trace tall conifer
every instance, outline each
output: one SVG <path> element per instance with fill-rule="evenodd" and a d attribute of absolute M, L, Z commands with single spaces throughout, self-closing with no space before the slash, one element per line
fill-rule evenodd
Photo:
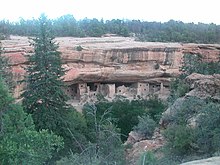
<path fill-rule="evenodd" d="M 26 82 L 27 84 L 25 92 L 23 94 L 24 99 L 23 101 L 23 105 L 28 113 L 32 114 L 37 130 L 48 129 L 53 131 L 57 134 L 58 127 L 63 127 L 64 121 L 63 117 L 68 108 L 67 103 L 66 105 L 67 98 L 62 89 L 63 85 L 61 78 L 64 74 L 64 71 L 61 65 L 61 59 L 60 55 L 61 53 L 57 51 L 59 45 L 54 42 L 54 38 L 51 32 L 50 27 L 50 22 L 45 15 L 41 15 L 39 19 L 39 32 L 36 38 L 34 40 L 33 38 L 34 54 L 29 57 L 30 64 L 27 69 L 27 73 Z"/>

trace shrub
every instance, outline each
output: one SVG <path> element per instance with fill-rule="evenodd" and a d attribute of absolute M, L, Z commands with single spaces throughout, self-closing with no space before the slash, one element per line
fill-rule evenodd
<path fill-rule="evenodd" d="M 144 100 L 145 105 L 146 109 L 146 114 L 150 116 L 156 123 L 159 123 L 159 121 L 161 117 L 162 114 L 167 107 L 165 103 L 156 96 L 151 96 L 148 100 Z"/>
<path fill-rule="evenodd" d="M 212 154 L 220 151 L 220 108 L 220 104 L 216 103 L 209 103 L 201 109 L 201 111 L 200 115 L 198 119 L 198 126 L 196 129 L 197 140 L 197 144 L 201 152 L 205 153 L 209 153 Z"/>
<path fill-rule="evenodd" d="M 183 78 L 179 77 L 180 78 L 173 79 L 170 84 L 170 90 L 171 92 L 169 97 L 168 100 L 170 103 L 174 103 L 174 102 L 177 98 L 182 97 L 188 92 L 189 92 L 190 88 L 190 86 L 185 82 Z"/>
<path fill-rule="evenodd" d="M 86 117 L 89 130 L 90 139 L 92 140 L 90 144 L 84 149 L 80 155 L 81 159 L 88 158 L 94 158 L 102 162 L 99 164 L 105 164 L 109 165 L 114 164 L 120 164 L 123 162 L 124 154 L 124 150 L 120 136 L 120 130 L 112 123 L 112 119 L 109 115 L 109 109 L 106 109 L 101 115 L 97 112 L 99 111 L 95 105 L 91 104 L 87 104 L 86 111 L 84 111 L 84 113 Z M 84 162 L 86 165 L 90 163 Z"/>
<path fill-rule="evenodd" d="M 176 155 L 183 156 L 188 154 L 192 152 L 190 151 L 193 151 L 193 144 L 195 140 L 194 130 L 193 129 L 183 125 L 172 125 L 165 130 L 164 135 L 167 141 L 166 147 L 168 152 L 170 152 Z"/>
<path fill-rule="evenodd" d="M 145 138 L 149 138 L 147 139 L 151 138 L 156 127 L 156 122 L 148 116 L 141 116 L 143 117 L 138 116 L 138 118 L 139 122 L 137 126 L 134 127 L 134 131 L 135 131 L 141 135 Z"/>
<path fill-rule="evenodd" d="M 138 164 L 139 165 L 156 165 L 157 159 L 153 153 L 149 151 L 148 152 L 144 152 L 139 159 Z"/>
<path fill-rule="evenodd" d="M 78 51 L 82 51 L 83 49 L 83 47 L 79 45 L 79 46 L 76 47 L 77 52 Z"/>
<path fill-rule="evenodd" d="M 180 163 L 181 162 L 179 162 L 175 160 L 174 161 L 172 157 L 164 156 L 159 158 L 155 155 L 157 154 L 150 151 L 146 151 L 148 152 L 144 152 L 140 157 L 138 163 L 138 165 L 176 165 Z"/>

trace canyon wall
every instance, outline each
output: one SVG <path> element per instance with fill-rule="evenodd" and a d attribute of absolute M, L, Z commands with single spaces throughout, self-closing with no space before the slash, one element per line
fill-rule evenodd
<path fill-rule="evenodd" d="M 170 43 L 137 42 L 133 38 L 113 37 L 91 38 L 78 38 L 64 37 L 60 38 L 56 38 L 57 43 L 59 43 L 59 50 L 62 54 L 63 67 L 67 70 L 64 79 L 65 83 L 69 86 L 74 86 L 78 84 L 87 83 L 87 87 L 91 88 L 95 85 L 90 83 L 97 83 L 103 85 L 110 84 L 109 90 L 115 90 L 117 92 L 117 88 L 128 84 L 133 87 L 136 83 L 144 83 L 143 85 L 147 86 L 156 92 L 158 91 L 163 92 L 168 90 L 169 84 L 171 78 L 179 75 L 180 73 L 179 69 L 182 64 L 182 58 L 185 53 L 192 54 L 200 54 L 207 60 L 217 60 L 220 53 L 220 45 L 192 44 Z M 11 36 L 11 39 L 2 41 L 2 45 L 4 49 L 4 54 L 2 55 L 9 57 L 15 81 L 23 80 L 25 73 L 25 68 L 28 64 L 27 57 L 33 53 L 33 48 L 30 46 L 28 37 Z M 17 84 L 15 91 L 15 97 L 19 97 L 20 94 L 23 88 L 23 84 Z M 76 87 L 76 92 L 80 87 Z M 141 89 L 135 88 L 137 91 Z M 113 84 L 117 86 L 114 88 Z M 164 93 L 166 96 L 167 92 Z"/>

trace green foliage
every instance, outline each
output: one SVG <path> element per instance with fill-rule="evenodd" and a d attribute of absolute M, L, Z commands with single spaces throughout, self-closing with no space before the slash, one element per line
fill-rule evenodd
<path fill-rule="evenodd" d="M 63 145 L 61 137 L 56 136 L 56 135 L 45 130 L 39 132 L 35 131 L 33 122 L 31 116 L 24 113 L 22 109 L 19 105 L 11 105 L 7 111 L 3 116 L 3 121 L 2 121 L 4 125 L 3 134 L 0 138 L 1 139 L 0 146 L 0 160 L 1 164 L 37 164 L 35 165 L 41 164 L 51 158 L 53 152 L 57 152 L 61 149 Z"/>
<path fill-rule="evenodd" d="M 13 76 L 11 70 L 11 68 L 8 63 L 9 62 L 8 58 L 4 57 L 2 54 L 3 49 L 1 47 L 1 41 L 0 44 L 0 74 L 2 78 L 3 78 L 5 82 L 8 86 L 11 92 L 13 90 L 15 86 L 15 82 L 13 80 Z"/>
<path fill-rule="evenodd" d="M 219 61 L 215 62 L 207 62 L 203 61 L 202 57 L 201 55 L 193 54 L 185 54 L 184 57 L 184 63 L 181 69 L 182 69 L 183 72 L 184 70 L 184 74 L 189 75 L 193 73 L 198 73 L 208 75 L 215 74 L 219 74 L 220 72 L 220 65 Z"/>
<path fill-rule="evenodd" d="M 165 110 L 166 106 L 161 100 L 156 97 L 152 97 L 148 100 L 133 100 L 131 101 L 127 99 L 123 98 L 118 98 L 114 100 L 112 101 L 114 102 L 109 102 L 105 100 L 101 100 L 95 104 L 95 105 L 97 109 L 97 117 L 100 118 L 108 109 L 108 113 L 104 115 L 111 118 L 113 123 L 121 130 L 121 137 L 122 141 L 126 140 L 128 135 L 132 130 L 134 126 L 138 124 L 138 116 L 141 116 L 148 115 L 157 123 L 159 123 L 160 117 L 162 113 Z M 91 120 L 86 116 L 86 112 L 90 110 L 87 107 L 87 105 L 85 105 L 84 110 L 84 114 L 86 118 L 87 122 Z"/>
<path fill-rule="evenodd" d="M 180 162 L 173 160 L 172 157 L 164 156 L 163 156 L 159 158 L 155 155 L 157 154 L 151 151 L 147 151 L 143 153 L 140 157 L 137 163 L 139 164 L 137 165 L 175 165 L 180 164 Z"/>
<path fill-rule="evenodd" d="M 80 28 L 83 29 L 83 30 L 86 35 L 86 36 L 97 37 L 101 37 L 104 33 L 105 35 L 104 27 L 105 29 L 104 22 L 102 20 L 100 21 L 94 18 L 95 19 L 90 19 L 84 18 L 86 19 L 81 20 L 79 23 Z"/>
<path fill-rule="evenodd" d="M 164 112 L 167 107 L 167 105 L 160 99 L 156 96 L 151 96 L 148 100 L 144 100 L 144 105 L 146 108 L 146 114 L 150 116 L 156 123 L 159 123 L 162 113 Z"/>
<path fill-rule="evenodd" d="M 183 78 L 179 77 L 179 78 L 172 79 L 170 85 L 170 95 L 168 99 L 169 103 L 174 103 L 174 101 L 180 97 L 186 96 L 185 95 L 188 91 L 189 93 L 190 87 L 186 82 L 185 82 Z"/>
<path fill-rule="evenodd" d="M 47 129 L 54 132 L 54 133 L 63 137 L 65 143 L 64 148 L 58 154 L 54 154 L 51 161 L 58 160 L 60 156 L 65 155 L 71 150 L 74 152 L 81 150 L 81 143 L 85 143 L 85 138 L 82 132 L 86 129 L 83 116 L 81 116 L 74 110 L 69 107 L 66 102 L 68 99 L 63 90 L 64 84 L 61 77 L 64 75 L 64 71 L 61 65 L 61 61 L 60 52 L 57 52 L 58 46 L 53 40 L 54 38 L 51 32 L 51 23 L 44 14 L 40 18 L 38 23 L 39 27 L 39 31 L 37 37 L 33 41 L 34 50 L 34 54 L 29 58 L 31 65 L 28 66 L 27 71 L 26 83 L 27 83 L 26 89 L 22 96 L 24 97 L 23 101 L 23 105 L 27 113 L 32 114 L 33 119 L 37 130 Z"/>
<path fill-rule="evenodd" d="M 103 21 L 104 20 L 91 19 L 87 19 L 87 18 L 77 21 L 73 16 L 68 14 L 52 20 L 51 21 L 53 25 L 52 29 L 56 37 L 57 36 L 63 36 L 84 37 L 88 36 L 95 37 L 99 37 L 104 34 L 109 33 L 116 34 L 121 36 L 128 37 L 130 33 L 133 33 L 136 38 L 141 41 L 162 42 L 168 42 L 199 43 L 220 43 L 220 32 L 219 27 L 220 25 L 200 23 L 196 24 L 192 23 L 184 23 L 180 21 L 176 21 L 172 20 L 163 23 L 159 22 L 151 22 L 136 20 L 125 20 L 115 19 Z M 17 22 L 10 22 L 6 20 L 0 21 L 0 34 L 3 34 L 3 37 L 11 34 L 15 35 L 32 36 L 36 36 L 38 29 L 37 25 L 39 20 L 34 19 L 30 20 L 26 20 L 22 18 Z"/>
<path fill-rule="evenodd" d="M 8 109 L 10 104 L 12 104 L 13 100 L 8 91 L 8 88 L 6 87 L 2 78 L 0 74 L 0 136 L 3 132 L 4 126 L 3 119 L 3 115 L 7 109 Z"/>
<path fill-rule="evenodd" d="M 4 34 L 0 33 L 0 40 L 5 40 L 6 38 Z"/>
<path fill-rule="evenodd" d="M 85 35 L 83 31 L 82 31 L 80 26 L 79 25 L 79 24 L 72 15 L 68 14 L 69 15 L 65 15 L 58 18 L 54 20 L 50 20 L 53 22 L 53 31 L 56 37 L 57 36 L 61 36 L 65 37 L 69 36 L 80 37 L 84 37 Z"/>
<path fill-rule="evenodd" d="M 84 155 L 76 154 L 70 153 L 72 154 L 67 157 L 65 157 L 58 161 L 57 162 L 56 164 L 59 165 L 100 165 L 101 161 L 97 157 L 83 154 Z"/>
<path fill-rule="evenodd" d="M 71 164 L 78 164 L 83 165 L 92 164 L 99 162 L 102 164 L 111 165 L 116 164 L 121 165 L 124 161 L 124 151 L 120 137 L 119 131 L 113 124 L 111 119 L 108 115 L 109 111 L 108 109 L 102 114 L 98 115 L 98 110 L 95 105 L 91 104 L 87 104 L 86 110 L 84 110 L 84 115 L 86 116 L 89 132 L 89 138 L 91 141 L 84 149 L 80 154 L 78 154 L 70 155 L 69 158 L 64 158 L 58 163 L 62 162 L 64 164 L 68 164 L 68 162 Z"/>
<path fill-rule="evenodd" d="M 220 104 L 211 102 L 209 103 L 201 109 L 201 113 L 198 118 L 198 127 L 196 128 L 197 138 L 197 144 L 200 150 L 200 152 L 212 154 L 220 151 L 220 121 Z"/>
<path fill-rule="evenodd" d="M 148 116 L 141 116 L 143 117 L 138 116 L 139 124 L 134 127 L 134 131 L 138 133 L 144 137 L 144 138 L 149 139 L 151 138 L 156 127 L 156 122 Z"/>
<path fill-rule="evenodd" d="M 185 72 L 186 75 L 189 75 L 193 73 L 199 73 L 202 66 L 201 67 L 202 60 L 202 56 L 197 54 L 185 54 L 183 58 L 184 58 L 184 62 L 182 67 L 181 70 Z"/>
<path fill-rule="evenodd" d="M 76 47 L 77 52 L 78 51 L 82 51 L 83 49 L 83 47 L 79 45 L 79 46 Z"/>
<path fill-rule="evenodd" d="M 149 151 L 148 151 L 146 152 L 145 152 L 142 154 L 138 163 L 138 165 L 156 165 L 157 159 L 153 153 Z"/>
<path fill-rule="evenodd" d="M 53 131 L 57 131 L 57 128 L 63 126 L 63 120 L 65 112 L 67 109 L 67 103 L 66 105 L 67 98 L 63 91 L 62 92 L 63 83 L 61 80 L 61 76 L 65 74 L 61 66 L 61 61 L 60 52 L 57 51 L 58 47 L 53 41 L 53 37 L 50 32 L 50 28 L 49 27 L 50 23 L 43 14 L 39 20 L 39 26 L 40 30 L 38 36 L 34 40 L 34 44 L 33 42 L 35 52 L 30 58 L 31 65 L 28 66 L 27 71 L 28 75 L 26 79 L 27 86 L 25 91 L 23 94 L 24 99 L 22 104 L 27 112 L 32 114 L 37 130 L 48 129 Z"/>
<path fill-rule="evenodd" d="M 165 153 L 170 153 L 170 155 L 175 155 L 179 156 L 184 157 L 190 156 L 190 154 L 194 153 L 194 155 L 202 157 L 205 155 L 211 156 L 219 152 L 220 148 L 220 142 L 219 144 L 220 136 L 220 131 L 219 127 L 220 115 L 219 116 L 220 104 L 217 102 L 213 102 L 210 100 L 203 100 L 196 98 L 191 97 L 183 99 L 181 103 L 178 99 L 175 103 L 178 101 L 178 105 L 174 105 L 169 108 L 172 112 L 169 117 L 170 123 L 164 133 L 164 135 L 167 141 L 167 144 L 165 148 Z M 194 124 L 190 123 L 194 121 Z"/>
<path fill-rule="evenodd" d="M 0 23 L 0 40 L 4 40 L 9 38 L 10 28 L 11 28 L 10 25 L 9 21 L 5 20 L 1 20 Z"/>
<path fill-rule="evenodd" d="M 171 125 L 165 130 L 164 135 L 167 141 L 166 147 L 167 147 L 169 152 L 176 155 L 183 156 L 189 154 L 194 150 L 193 145 L 195 138 L 194 131 L 193 129 L 183 125 Z"/>
<path fill-rule="evenodd" d="M 138 124 L 138 116 L 143 116 L 146 111 L 142 103 L 141 103 L 137 100 L 130 101 L 125 99 L 121 100 L 119 99 L 114 101 L 112 106 L 111 108 L 112 118 L 117 120 L 116 123 L 117 127 L 120 128 L 122 136 L 122 140 L 124 141 L 126 140 L 128 135 L 133 128 L 134 126 Z"/>
<path fill-rule="evenodd" d="M 12 102 L 13 100 L 11 96 L 10 98 L 10 95 L 8 91 L 8 89 L 5 85 L 2 78 L 1 79 L 1 74 L 0 77 L 0 111 L 1 113 L 5 111 Z"/>
<path fill-rule="evenodd" d="M 172 111 L 172 113 L 168 115 L 169 121 L 169 123 L 180 125 L 184 125 L 188 124 L 189 120 L 199 114 L 201 111 L 206 105 L 207 104 L 206 101 L 200 99 L 195 97 L 187 97 L 189 98 L 182 99 L 178 99 L 178 101 L 170 107 L 170 111 Z"/>
<path fill-rule="evenodd" d="M 61 149 L 63 145 L 61 137 L 56 136 L 56 135 L 45 130 L 38 132 L 35 129 L 31 116 L 26 114 L 23 110 L 21 106 L 13 103 L 13 100 L 8 91 L 8 90 L 3 83 L 2 79 L 0 79 L 0 121 L 1 125 L 0 140 L 0 164 L 4 165 L 11 164 L 42 164 L 51 157 L 52 153 Z"/>
<path fill-rule="evenodd" d="M 198 43 L 215 43 L 219 42 L 219 38 L 217 37 L 219 34 L 219 25 L 211 24 L 206 24 L 200 23 L 196 24 L 192 23 L 184 23 L 180 21 L 178 21 L 170 20 L 170 21 L 162 23 L 158 22 L 145 22 L 141 23 L 139 22 L 135 22 L 136 27 L 138 31 L 136 32 L 137 34 L 137 38 L 142 41 L 164 42 L 171 42 Z"/>
<path fill-rule="evenodd" d="M 88 143 L 86 137 L 84 136 L 88 134 L 88 129 L 86 123 L 86 121 L 83 115 L 75 110 L 76 109 L 70 109 L 66 114 L 64 120 L 65 118 L 65 128 L 58 128 L 60 132 L 58 134 L 64 138 L 65 145 L 64 143 L 64 149 L 63 149 L 58 153 L 58 157 L 61 155 L 65 155 L 71 151 L 72 152 L 82 152 L 84 149 L 86 144 Z"/>
<path fill-rule="evenodd" d="M 179 77 L 171 81 L 170 88 L 171 93 L 170 94 L 169 99 L 168 99 L 170 103 L 173 103 L 177 98 L 185 96 L 186 93 L 189 92 L 190 88 L 189 84 L 186 83 L 184 79 L 189 75 L 193 73 L 205 74 L 206 75 L 219 74 L 220 72 L 220 65 L 219 61 L 215 62 L 209 62 L 203 61 L 203 59 L 202 55 L 194 54 L 185 54 L 184 56 L 184 60 L 183 65 L 181 68 L 181 69 L 183 72 Z"/>
<path fill-rule="evenodd" d="M 184 57 L 184 62 L 182 68 L 181 68 L 184 73 L 178 78 L 171 82 L 171 94 L 169 98 L 170 103 L 174 103 L 170 108 L 171 113 L 167 116 L 163 116 L 163 120 L 169 122 L 168 128 L 165 130 L 164 135 L 167 141 L 164 153 L 170 153 L 170 154 L 192 159 L 191 153 L 194 153 L 194 157 L 195 156 L 203 158 L 205 156 L 212 156 L 219 152 L 220 148 L 220 142 L 219 144 L 220 137 L 219 120 L 220 122 L 219 111 L 220 107 L 218 102 L 213 103 L 211 99 L 204 100 L 194 97 L 183 97 L 189 90 L 189 86 L 184 80 L 185 77 L 193 73 L 208 74 L 208 75 L 213 74 L 220 73 L 220 65 L 219 61 L 215 62 L 208 62 L 204 61 L 202 55 L 190 54 L 185 54 Z"/>

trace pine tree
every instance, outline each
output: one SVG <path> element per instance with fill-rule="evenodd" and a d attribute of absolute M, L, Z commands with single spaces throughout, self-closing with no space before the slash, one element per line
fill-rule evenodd
<path fill-rule="evenodd" d="M 64 84 L 62 80 L 62 76 L 64 75 L 64 70 L 61 65 L 61 53 L 57 51 L 59 45 L 54 42 L 54 38 L 51 32 L 50 23 L 46 16 L 42 15 L 39 20 L 39 33 L 37 37 L 33 39 L 34 53 L 29 59 L 30 64 L 27 69 L 26 85 L 26 89 L 22 95 L 23 97 L 23 105 L 27 113 L 32 114 L 33 119 L 37 130 L 48 129 L 58 135 L 62 136 L 64 139 L 64 149 L 57 154 L 53 155 L 53 157 L 50 161 L 53 163 L 62 156 L 66 155 L 69 151 L 76 152 L 82 149 L 81 143 L 85 143 L 86 140 L 84 135 L 86 130 L 83 117 L 66 103 L 67 99 L 68 99 L 63 90 Z"/>
<path fill-rule="evenodd" d="M 29 58 L 30 64 L 27 70 L 27 74 L 26 81 L 27 85 L 26 90 L 23 94 L 24 99 L 23 101 L 23 105 L 28 113 L 32 114 L 37 130 L 48 129 L 57 132 L 57 127 L 63 127 L 64 120 L 63 117 L 68 109 L 66 102 L 67 98 L 62 89 L 64 85 L 61 78 L 64 74 L 64 71 L 61 65 L 61 59 L 60 55 L 61 53 L 57 51 L 58 45 L 53 41 L 54 39 L 50 29 L 50 23 L 45 15 L 41 15 L 39 19 L 39 32 L 36 38 L 34 40 L 33 38 L 34 54 Z"/>

